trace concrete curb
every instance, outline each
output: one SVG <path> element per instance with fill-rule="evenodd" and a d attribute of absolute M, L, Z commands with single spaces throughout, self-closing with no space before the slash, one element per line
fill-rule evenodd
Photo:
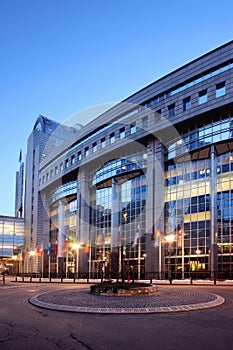
<path fill-rule="evenodd" d="M 198 303 L 186 305 L 155 307 L 120 308 L 114 307 L 116 308 L 102 308 L 84 307 L 64 305 L 55 304 L 43 302 L 37 299 L 41 294 L 36 295 L 29 299 L 29 302 L 33 305 L 42 308 L 51 310 L 72 312 L 76 313 L 109 314 L 136 314 L 157 313 L 180 312 L 205 309 L 216 307 L 222 305 L 226 300 L 222 297 L 213 293 L 210 293 L 216 297 L 213 301 L 202 303 Z"/>

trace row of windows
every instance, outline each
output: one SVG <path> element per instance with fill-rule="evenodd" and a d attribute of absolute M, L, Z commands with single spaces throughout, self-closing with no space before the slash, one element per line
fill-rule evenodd
<path fill-rule="evenodd" d="M 102 148 L 106 147 L 107 143 L 107 137 L 102 137 L 99 142 L 94 142 L 91 147 L 88 146 L 84 148 L 84 151 L 78 151 L 77 155 L 77 159 L 74 154 L 69 158 L 65 159 L 65 161 L 61 162 L 59 166 L 56 165 L 55 168 L 50 170 L 50 172 L 47 172 L 46 175 L 47 176 L 43 175 L 42 180 L 42 184 L 49 180 L 51 178 L 59 173 L 62 173 L 64 169 L 65 169 L 72 165 L 77 161 L 82 161 L 83 157 L 87 157 L 90 153 L 91 149 L 93 153 L 97 152 L 98 148 L 98 143 L 100 148 Z M 124 139 L 126 136 L 126 127 L 124 126 L 119 129 L 119 136 L 118 134 L 119 139 Z M 108 136 L 109 144 L 113 144 L 115 142 L 116 138 L 116 134 L 117 133 L 113 132 Z M 131 123 L 130 128 L 130 135 L 134 134 L 137 130 L 136 123 Z M 40 185 L 41 183 L 41 178 L 40 180 Z"/>
<path fill-rule="evenodd" d="M 220 97 L 226 94 L 226 89 L 225 82 L 221 82 L 221 83 L 216 84 L 216 88 L 215 93 L 216 98 Z M 198 93 L 198 101 L 199 105 L 200 105 L 207 102 L 208 100 L 208 91 L 209 90 L 205 89 L 199 92 Z M 188 96 L 182 100 L 183 112 L 191 109 L 191 96 Z M 174 103 L 168 106 L 168 117 L 172 117 L 176 115 L 175 110 L 176 104 Z"/>
<path fill-rule="evenodd" d="M 85 147 L 84 152 L 78 150 L 78 155 L 77 157 L 78 161 L 81 161 L 83 157 L 87 157 L 90 153 L 91 149 L 93 153 L 97 152 L 98 148 L 98 144 L 100 141 L 100 148 L 104 148 L 107 144 L 107 141 L 111 144 L 115 142 L 116 137 L 122 139 L 126 137 L 126 127 L 121 127 L 117 136 L 113 131 L 108 137 L 109 141 L 106 137 L 101 138 L 99 142 L 93 142 L 91 148 L 89 146 Z M 119 122 L 138 113 L 143 106 L 141 108 L 137 108 L 118 118 L 118 120 L 105 126 L 93 134 L 92 134 L 72 147 L 70 150 L 71 151 L 75 149 L 85 142 L 92 138 L 98 134 L 103 132 L 114 124 Z M 42 176 L 42 183 L 46 182 L 60 171 L 60 174 L 64 169 L 64 167 L 67 168 L 75 163 L 75 156 L 73 156 L 69 159 L 66 159 L 64 163 L 61 161 L 60 167 L 56 166 L 53 171 L 53 169 L 46 173 L 46 176 Z M 233 63 L 229 63 L 217 69 L 210 73 L 205 74 L 200 78 L 194 79 L 192 82 L 198 83 L 212 76 L 220 73 L 225 70 L 229 69 L 233 67 Z M 216 84 L 216 98 L 217 98 L 226 94 L 225 81 L 220 83 Z M 186 83 L 182 86 L 185 88 L 180 87 L 172 90 L 166 94 L 162 94 L 161 96 L 166 96 L 166 98 L 171 96 L 178 92 L 182 91 L 188 87 L 192 86 L 192 83 Z M 208 98 L 208 92 L 206 88 L 205 90 L 199 91 L 198 95 L 199 97 L 199 104 L 207 102 Z M 191 96 L 182 99 L 183 107 L 183 111 L 191 110 Z M 174 103 L 168 106 L 168 116 L 172 118 L 175 114 L 175 109 L 176 105 Z M 144 107 L 150 107 L 154 104 L 163 100 L 165 98 L 157 97 L 148 103 L 144 104 Z M 142 123 L 142 128 L 148 128 L 148 117 L 146 116 L 141 119 Z M 135 122 L 130 124 L 130 134 L 134 134 L 137 130 Z M 161 110 L 158 110 L 157 113 L 161 114 Z"/>
<path fill-rule="evenodd" d="M 194 150 L 208 145 L 214 143 L 227 140 L 233 137 L 233 120 L 231 117 L 226 120 L 220 120 L 216 122 L 209 124 L 203 126 L 203 127 L 193 130 L 189 130 L 189 132 L 180 136 L 179 138 L 168 147 L 168 151 L 166 155 L 166 160 L 171 159 L 188 151 Z"/>
<path fill-rule="evenodd" d="M 202 169 L 198 171 L 194 171 L 190 173 L 183 174 L 178 176 L 175 176 L 165 180 L 165 182 L 166 186 L 170 186 L 179 184 L 181 182 L 182 184 L 185 180 L 185 182 L 189 182 L 195 180 L 207 177 L 211 176 L 210 175 L 211 171 L 208 167 L 207 169 Z M 228 173 L 230 170 L 232 173 L 233 169 L 233 163 L 229 164 L 225 164 L 220 166 L 218 166 L 216 170 L 217 174 L 224 173 Z"/>
<path fill-rule="evenodd" d="M 151 99 L 144 104 L 145 107 L 148 108 L 159 102 L 160 102 L 168 98 L 193 86 L 210 78 L 230 69 L 233 68 L 233 64 L 232 62 L 228 62 L 221 67 L 220 67 L 208 72 L 204 73 L 202 73 L 202 76 L 199 76 L 189 81 L 183 83 L 179 86 L 170 90 L 166 93 L 163 93 Z M 219 89 L 221 87 L 219 86 L 215 88 Z"/>

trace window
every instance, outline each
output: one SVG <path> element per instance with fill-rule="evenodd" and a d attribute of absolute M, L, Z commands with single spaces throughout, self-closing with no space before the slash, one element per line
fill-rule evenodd
<path fill-rule="evenodd" d="M 85 156 L 87 157 L 89 154 L 89 147 L 86 147 L 85 150 Z"/>
<path fill-rule="evenodd" d="M 168 106 L 168 117 L 173 117 L 175 114 L 175 103 L 174 103 Z"/>
<path fill-rule="evenodd" d="M 134 134 L 136 131 L 136 123 L 134 123 L 130 125 L 130 134 Z"/>
<path fill-rule="evenodd" d="M 69 159 L 66 159 L 65 162 L 65 168 L 68 168 L 69 166 Z"/>
<path fill-rule="evenodd" d="M 220 83 L 216 84 L 216 98 L 220 97 L 224 95 L 225 95 L 226 91 L 225 86 L 225 82 Z"/>
<path fill-rule="evenodd" d="M 105 138 L 102 138 L 101 141 L 101 148 L 104 148 L 106 146 L 106 142 Z"/>
<path fill-rule="evenodd" d="M 162 110 L 160 109 L 156 111 L 155 114 L 156 121 L 160 121 L 162 118 L 162 114 L 161 116 Z"/>
<path fill-rule="evenodd" d="M 115 133 L 111 133 L 110 136 L 110 142 L 111 144 L 115 142 Z"/>
<path fill-rule="evenodd" d="M 72 166 L 75 162 L 75 157 L 76 156 L 72 155 L 71 160 L 71 164 Z"/>
<path fill-rule="evenodd" d="M 78 161 L 81 161 L 82 157 L 82 154 L 80 150 L 78 153 Z"/>
<path fill-rule="evenodd" d="M 146 116 L 142 118 L 142 128 L 147 128 L 148 126 L 148 116 Z"/>
<path fill-rule="evenodd" d="M 183 100 L 183 111 L 186 111 L 190 109 L 191 107 L 191 99 L 192 98 L 188 97 L 184 99 Z"/>
<path fill-rule="evenodd" d="M 56 165 L 55 170 L 55 175 L 59 174 L 58 173 L 58 167 Z"/>
<path fill-rule="evenodd" d="M 50 180 L 49 179 L 49 173 L 47 173 L 46 176 L 46 181 Z"/>
<path fill-rule="evenodd" d="M 120 129 L 120 139 L 126 138 L 125 137 L 125 127 L 124 127 Z"/>
<path fill-rule="evenodd" d="M 97 142 L 95 142 L 92 144 L 92 148 L 94 154 L 97 150 Z"/>
<path fill-rule="evenodd" d="M 200 91 L 199 94 L 199 105 L 204 103 L 207 102 L 207 89 Z"/>
<path fill-rule="evenodd" d="M 53 169 L 51 169 L 50 172 L 50 178 L 54 177 L 53 176 Z"/>
<path fill-rule="evenodd" d="M 61 163 L 60 166 L 60 172 L 64 171 L 63 170 L 63 163 Z"/>

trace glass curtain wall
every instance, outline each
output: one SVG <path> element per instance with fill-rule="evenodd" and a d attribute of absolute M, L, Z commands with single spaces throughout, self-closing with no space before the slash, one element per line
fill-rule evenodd
<path fill-rule="evenodd" d="M 174 277 L 180 278 L 183 270 L 184 272 L 184 277 L 189 277 L 191 272 L 199 272 L 208 271 L 209 266 L 208 255 L 210 244 L 210 160 L 203 160 L 191 162 L 169 165 L 166 166 L 165 177 L 166 181 L 165 190 L 165 234 L 172 234 L 174 238 L 169 247 L 166 244 L 165 251 L 165 262 L 166 272 L 170 267 Z"/>
<path fill-rule="evenodd" d="M 218 268 L 220 276 L 218 277 L 227 278 L 231 278 L 233 271 L 233 172 L 233 153 L 230 152 L 223 155 L 220 155 L 217 159 L 217 230 L 218 236 L 217 240 L 218 252 Z"/>
<path fill-rule="evenodd" d="M 129 275 L 133 278 L 143 277 L 144 269 L 144 260 L 143 255 L 146 251 L 145 240 L 145 219 L 146 215 L 145 211 L 146 199 L 146 174 L 140 169 L 145 169 L 146 161 L 145 156 L 141 155 L 112 161 L 106 164 L 100 169 L 93 173 L 93 186 L 91 190 L 91 202 L 90 229 L 91 243 L 90 252 L 91 264 L 90 268 L 91 276 L 96 277 L 121 277 L 125 278 Z M 114 233 L 113 220 L 117 222 L 117 233 Z M 114 191 L 117 191 L 117 205 L 114 199 Z M 118 218 L 114 217 L 115 213 Z"/>

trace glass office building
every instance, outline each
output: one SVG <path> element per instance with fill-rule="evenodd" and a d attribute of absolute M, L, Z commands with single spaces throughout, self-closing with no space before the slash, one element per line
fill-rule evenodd
<path fill-rule="evenodd" d="M 99 116 L 93 115 L 93 120 L 75 132 L 61 144 L 50 152 L 44 151 L 45 156 L 39 162 L 38 191 L 43 207 L 39 218 L 44 231 L 39 238 L 46 237 L 45 243 L 50 241 L 50 269 L 56 273 L 112 277 L 132 275 L 136 278 L 152 277 L 161 278 L 185 278 L 191 275 L 229 278 L 232 277 L 233 255 L 232 247 L 233 231 L 232 227 L 233 145 L 232 139 L 233 119 L 233 42 L 229 42 L 159 79 L 105 112 Z"/>
<path fill-rule="evenodd" d="M 3 265 L 7 267 L 8 271 L 12 273 L 17 264 L 18 272 L 22 263 L 22 255 L 24 244 L 24 221 L 22 218 L 18 218 L 6 216 L 0 216 L 0 260 Z"/>

